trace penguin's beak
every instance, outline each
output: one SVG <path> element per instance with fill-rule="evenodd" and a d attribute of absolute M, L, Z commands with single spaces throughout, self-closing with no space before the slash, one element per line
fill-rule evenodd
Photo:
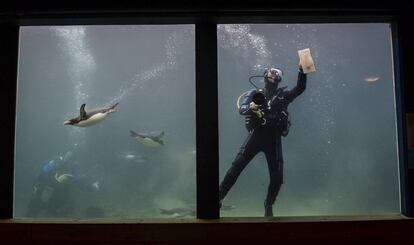
<path fill-rule="evenodd" d="M 70 125 L 72 123 L 68 120 L 64 121 L 63 125 Z"/>

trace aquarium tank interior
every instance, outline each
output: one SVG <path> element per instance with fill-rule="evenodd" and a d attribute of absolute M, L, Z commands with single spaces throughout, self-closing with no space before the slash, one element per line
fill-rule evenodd
<path fill-rule="evenodd" d="M 283 160 L 282 175 L 275 179 L 283 182 L 273 207 L 274 216 L 372 215 L 400 213 L 400 200 L 396 118 L 391 27 L 389 23 L 345 23 L 341 24 L 221 24 L 217 26 L 218 57 L 219 133 L 220 181 L 222 181 L 239 152 L 245 150 L 250 141 L 245 125 L 245 116 L 239 114 L 237 102 L 244 93 L 254 88 L 248 78 L 252 76 L 263 76 L 265 68 L 278 67 L 284 72 L 279 86 L 290 92 L 297 85 L 299 65 L 298 50 L 309 48 L 317 71 L 307 74 L 306 89 L 289 104 L 288 109 L 291 124 L 288 135 L 281 138 Z M 269 184 L 269 172 L 265 154 L 260 151 L 242 171 L 239 177 L 222 202 L 223 206 L 232 207 L 231 211 L 221 210 L 221 217 L 262 217 Z M 263 78 L 258 77 L 252 82 L 260 88 L 264 87 Z"/>
<path fill-rule="evenodd" d="M 195 217 L 195 155 L 195 25 L 90 25 L 86 26 L 24 26 L 20 28 L 15 154 L 15 185 L 14 218 L 48 217 L 89 218 L 180 218 L 191 219 Z"/>
<path fill-rule="evenodd" d="M 195 24 L 179 25 L 109 25 L 21 26 L 19 35 L 18 80 L 16 115 L 14 207 L 14 218 L 93 218 L 126 219 L 131 218 L 196 219 L 196 193 L 196 183 Z M 273 206 L 273 216 L 383 215 L 401 213 L 394 71 L 391 29 L 390 23 L 275 24 L 217 24 L 219 147 L 219 175 L 221 184 L 241 150 L 245 149 L 250 136 L 245 124 L 245 116 L 238 113 L 246 91 L 265 86 L 263 75 L 267 68 L 276 67 L 282 71 L 279 87 L 291 92 L 297 85 L 299 66 L 298 50 L 309 49 L 316 69 L 306 75 L 306 87 L 289 105 L 289 134 L 280 137 L 282 159 L 277 180 L 282 183 Z M 220 217 L 263 217 L 265 201 L 270 180 L 267 159 L 261 150 L 242 170 L 222 202 Z"/>

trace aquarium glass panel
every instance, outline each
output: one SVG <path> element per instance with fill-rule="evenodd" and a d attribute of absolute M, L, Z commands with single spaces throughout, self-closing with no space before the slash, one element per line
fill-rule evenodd
<path fill-rule="evenodd" d="M 217 26 L 218 44 L 220 180 L 220 190 L 222 201 L 221 216 L 228 217 L 250 216 L 261 217 L 265 215 L 284 216 L 365 215 L 391 214 L 400 213 L 399 178 L 396 127 L 396 118 L 391 29 L 389 23 L 344 23 L 340 24 L 225 24 Z M 309 49 L 316 70 L 305 75 L 299 75 L 299 50 Z M 250 106 L 254 94 L 260 99 L 260 92 L 256 92 L 254 87 L 263 88 L 266 83 L 265 103 L 260 106 L 260 100 Z M 264 76 L 266 69 L 272 67 L 281 69 L 267 74 L 265 83 Z M 313 68 L 307 65 L 302 67 L 304 71 Z M 239 109 L 249 117 L 239 114 Z M 250 134 L 247 129 L 245 119 L 248 123 Z"/>
<path fill-rule="evenodd" d="M 24 26 L 20 30 L 18 84 L 16 121 L 14 218 L 56 217 L 79 218 L 181 218 L 190 219 L 195 218 L 195 34 L 195 25 L 107 25 L 103 26 Z"/>

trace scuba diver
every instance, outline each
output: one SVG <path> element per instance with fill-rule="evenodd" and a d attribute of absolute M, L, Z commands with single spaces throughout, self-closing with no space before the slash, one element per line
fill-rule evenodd
<path fill-rule="evenodd" d="M 264 204 L 265 210 L 264 217 L 273 217 L 273 212 L 272 207 L 283 182 L 283 161 L 281 135 L 285 137 L 288 134 L 290 125 L 289 114 L 287 110 L 289 104 L 306 89 L 306 74 L 304 73 L 301 65 L 299 65 L 297 84 L 292 90 L 285 90 L 287 87 L 279 87 L 279 83 L 282 81 L 283 73 L 281 69 L 275 68 L 266 69 L 263 76 L 265 84 L 264 89 L 258 88 L 252 83 L 256 88 L 242 94 L 239 98 L 243 97 L 241 105 L 239 107 L 239 113 L 244 116 L 248 135 L 222 181 L 219 188 L 219 205 L 221 209 L 223 199 L 234 184 L 243 170 L 256 154 L 262 151 L 265 155 L 267 161 L 270 178 L 267 194 Z"/>
<path fill-rule="evenodd" d="M 72 188 L 75 186 L 84 191 L 99 190 L 99 182 L 97 181 L 91 184 L 86 181 L 84 177 L 78 173 L 79 169 L 79 164 L 72 151 L 68 151 L 64 155 L 51 160 L 43 165 L 34 185 L 33 186 L 33 190 L 27 210 L 26 216 L 29 217 L 43 216 L 50 217 L 67 217 L 73 213 L 75 205 L 75 199 L 71 196 Z"/>

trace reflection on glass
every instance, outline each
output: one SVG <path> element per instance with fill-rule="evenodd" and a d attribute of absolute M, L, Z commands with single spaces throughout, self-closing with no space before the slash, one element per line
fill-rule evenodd
<path fill-rule="evenodd" d="M 390 26 L 384 23 L 368 24 L 236 24 L 218 25 L 219 102 L 220 170 L 220 197 L 222 201 L 221 216 L 273 216 L 296 216 L 383 214 L 400 213 L 400 207 L 394 95 L 394 89 Z M 309 48 L 316 70 L 305 75 L 300 72 L 298 51 Z M 256 90 L 254 86 L 265 89 L 265 101 L 263 106 L 251 105 Z M 276 79 L 278 89 L 270 87 L 268 77 Z M 282 123 L 272 129 L 270 125 L 275 120 Z M 290 125 L 287 136 L 283 136 L 286 125 Z M 284 119 L 283 114 L 289 115 Z"/>
<path fill-rule="evenodd" d="M 142 26 L 62 26 L 22 27 L 20 31 L 20 43 L 16 126 L 15 201 L 14 216 L 18 218 L 37 217 L 124 218 L 195 218 L 195 116 L 194 112 L 195 38 L 193 25 Z"/>

